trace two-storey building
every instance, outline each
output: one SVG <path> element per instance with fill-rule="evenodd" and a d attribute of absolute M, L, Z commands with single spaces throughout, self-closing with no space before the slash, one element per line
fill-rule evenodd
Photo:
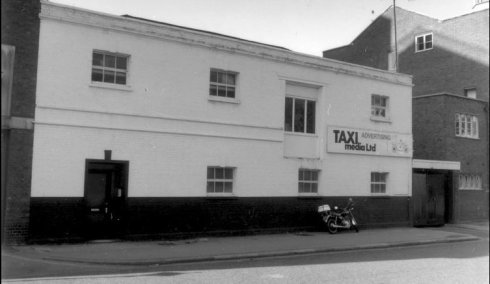
<path fill-rule="evenodd" d="M 411 76 L 356 65 L 297 53 L 286 49 L 222 35 L 128 16 L 115 16 L 42 1 L 34 139 L 30 221 L 32 239 L 129 237 L 180 234 L 230 233 L 314 227 L 322 223 L 316 211 L 318 205 L 328 203 L 343 206 L 351 196 L 356 203 L 357 217 L 363 226 L 410 225 L 411 174 L 412 164 Z"/>

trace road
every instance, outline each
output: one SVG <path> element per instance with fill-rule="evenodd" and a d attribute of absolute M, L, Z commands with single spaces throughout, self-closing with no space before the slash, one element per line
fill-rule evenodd
<path fill-rule="evenodd" d="M 439 229 L 472 234 L 481 238 L 481 240 L 468 242 L 438 244 L 387 249 L 366 250 L 337 253 L 314 254 L 289 257 L 257 259 L 249 260 L 199 263 L 145 267 L 115 266 L 100 266 L 50 262 L 29 263 L 26 259 L 10 259 L 4 275 L 8 278 L 33 277 L 38 278 L 20 281 L 30 283 L 60 283 L 230 283 L 341 283 L 489 283 L 489 245 L 488 232 L 457 228 L 444 228 Z M 38 277 L 49 277 L 44 279 Z"/>

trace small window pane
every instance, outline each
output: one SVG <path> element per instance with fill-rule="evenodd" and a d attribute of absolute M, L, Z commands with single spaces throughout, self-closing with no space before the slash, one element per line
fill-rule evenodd
<path fill-rule="evenodd" d="M 417 43 L 420 47 L 420 44 L 424 43 L 423 42 L 423 37 L 417 37 Z"/>
<path fill-rule="evenodd" d="M 432 48 L 432 43 L 431 42 L 427 42 L 426 45 L 426 49 L 428 49 Z"/>
<path fill-rule="evenodd" d="M 305 119 L 305 100 L 301 99 L 295 99 L 295 103 L 294 122 L 294 132 L 305 132 L 304 117 Z"/>
<path fill-rule="evenodd" d="M 99 69 L 95 68 L 93 68 L 92 71 L 92 81 L 101 82 L 103 81 L 103 71 Z"/>
<path fill-rule="evenodd" d="M 228 87 L 227 90 L 226 96 L 230 98 L 234 98 L 235 96 L 235 88 L 233 87 Z"/>
<path fill-rule="evenodd" d="M 424 45 L 425 44 L 422 43 L 418 44 L 418 49 L 416 50 L 423 50 L 424 49 Z"/>
<path fill-rule="evenodd" d="M 216 182 L 215 185 L 215 192 L 218 192 L 216 193 L 221 192 L 219 193 L 224 192 L 224 183 L 222 182 Z"/>
<path fill-rule="evenodd" d="M 307 104 L 307 133 L 315 133 L 315 102 L 313 101 L 308 101 Z"/>
<path fill-rule="evenodd" d="M 115 72 L 113 71 L 104 70 L 104 82 L 113 83 L 115 82 Z"/>
<path fill-rule="evenodd" d="M 293 103 L 293 99 L 288 97 L 286 97 L 285 108 L 285 131 L 289 131 L 288 132 L 292 131 L 292 115 Z"/>
<path fill-rule="evenodd" d="M 223 178 L 228 179 L 233 179 L 233 169 L 231 168 L 226 168 L 225 171 L 225 177 Z"/>
<path fill-rule="evenodd" d="M 426 42 L 431 42 L 432 40 L 432 36 L 430 33 L 428 36 L 427 34 L 425 38 Z"/>
<path fill-rule="evenodd" d="M 214 182 L 207 182 L 207 192 L 214 192 Z"/>
<path fill-rule="evenodd" d="M 213 96 L 217 96 L 217 86 L 215 85 L 210 85 L 210 92 L 209 94 Z"/>
<path fill-rule="evenodd" d="M 235 85 L 235 74 L 228 74 L 227 77 L 227 84 L 231 85 Z"/>
<path fill-rule="evenodd" d="M 233 192 L 232 191 L 232 182 L 225 182 L 224 185 L 225 185 L 224 190 L 224 192 L 229 193 Z"/>
<path fill-rule="evenodd" d="M 126 73 L 122 72 L 117 72 L 116 75 L 116 84 L 120 84 L 125 85 L 126 83 Z"/>
<path fill-rule="evenodd" d="M 300 182 L 298 184 L 298 192 L 304 192 L 304 183 Z"/>
<path fill-rule="evenodd" d="M 107 67 L 109 67 L 114 68 L 115 66 L 115 56 L 111 55 L 105 55 L 105 62 L 104 66 Z"/>
<path fill-rule="evenodd" d="M 210 82 L 217 82 L 217 72 L 215 71 L 211 71 L 210 74 Z"/>
<path fill-rule="evenodd" d="M 311 181 L 311 171 L 304 171 L 304 180 L 309 181 Z"/>
<path fill-rule="evenodd" d="M 207 170 L 207 178 L 210 179 L 214 179 L 214 168 L 212 167 L 208 167 Z"/>
<path fill-rule="evenodd" d="M 126 70 L 127 64 L 127 58 L 125 57 L 117 57 L 116 66 L 116 68 Z"/>
<path fill-rule="evenodd" d="M 222 97 L 226 97 L 226 87 L 224 86 L 218 86 L 218 96 Z"/>
<path fill-rule="evenodd" d="M 312 183 L 311 186 L 311 192 L 316 193 L 318 192 L 318 184 L 316 183 Z"/>
<path fill-rule="evenodd" d="M 103 56 L 104 58 L 103 54 L 95 53 L 93 53 L 93 60 L 92 62 L 93 66 L 103 66 Z"/>
<path fill-rule="evenodd" d="M 224 169 L 222 168 L 215 168 L 215 178 L 218 179 L 223 179 L 224 177 Z"/>
<path fill-rule="evenodd" d="M 226 82 L 226 74 L 222 72 L 218 72 L 218 83 L 222 83 L 225 84 Z"/>
<path fill-rule="evenodd" d="M 299 172 L 299 180 L 302 181 L 304 180 L 304 172 L 305 171 L 301 170 Z"/>

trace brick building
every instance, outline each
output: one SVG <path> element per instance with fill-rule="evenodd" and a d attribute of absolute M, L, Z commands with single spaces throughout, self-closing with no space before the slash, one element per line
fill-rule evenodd
<path fill-rule="evenodd" d="M 414 205 L 414 223 L 421 225 L 425 224 L 488 219 L 489 164 L 488 131 L 489 68 L 489 13 L 487 9 L 445 20 L 439 20 L 396 7 L 396 13 L 391 6 L 348 45 L 324 51 L 323 57 L 389 70 L 395 70 L 413 76 L 413 116 L 414 158 L 423 161 L 414 161 L 414 186 L 413 191 Z"/>
<path fill-rule="evenodd" d="M 42 1 L 36 105 L 30 210 L 30 231 L 32 239 L 66 239 L 128 237 L 188 234 L 208 234 L 310 228 L 322 224 L 315 209 L 323 203 L 343 205 L 349 196 L 355 200 L 358 220 L 364 226 L 409 225 L 410 212 L 412 161 L 411 76 L 297 53 L 278 47 L 207 32 L 126 16 L 115 16 Z"/>
<path fill-rule="evenodd" d="M 2 207 L 1 211 L 2 243 L 23 242 L 27 236 L 29 223 L 33 136 L 33 122 L 35 107 L 36 81 L 38 51 L 39 29 L 40 22 L 38 17 L 40 10 L 39 0 L 28 0 L 24 1 L 1 1 L 1 10 L 2 78 L 1 141 L 1 193 Z"/>

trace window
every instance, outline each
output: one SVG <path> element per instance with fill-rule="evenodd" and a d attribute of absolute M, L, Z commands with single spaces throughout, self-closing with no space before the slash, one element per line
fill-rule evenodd
<path fill-rule="evenodd" d="M 455 119 L 455 132 L 456 136 L 461 137 L 473 138 L 477 138 L 479 137 L 478 128 L 478 119 L 476 116 L 465 114 L 456 114 Z"/>
<path fill-rule="evenodd" d="M 128 60 L 129 56 L 120 54 L 106 52 L 100 51 L 94 51 L 92 61 L 92 82 L 100 82 L 113 84 L 126 85 L 127 81 L 127 70 Z"/>
<path fill-rule="evenodd" d="M 476 88 L 468 88 L 464 90 L 465 96 L 469 98 L 476 99 L 477 97 L 477 93 Z"/>
<path fill-rule="evenodd" d="M 290 97 L 286 97 L 285 108 L 285 132 L 293 132 L 315 134 L 315 122 L 316 102 L 313 100 L 303 99 Z"/>
<path fill-rule="evenodd" d="M 389 98 L 385 96 L 377 95 L 373 94 L 371 97 L 371 117 L 377 119 L 382 119 L 387 120 L 388 118 L 388 100 Z"/>
<path fill-rule="evenodd" d="M 371 193 L 376 194 L 385 194 L 386 192 L 386 185 L 387 177 L 388 173 L 378 172 L 371 172 Z"/>
<path fill-rule="evenodd" d="M 459 189 L 464 190 L 478 190 L 482 189 L 482 180 L 480 175 L 470 174 L 460 174 L 459 177 Z"/>
<path fill-rule="evenodd" d="M 418 36 L 415 37 L 415 50 L 416 52 L 428 50 L 433 48 L 433 34 L 431 33 L 427 33 L 429 34 L 426 34 Z"/>
<path fill-rule="evenodd" d="M 236 92 L 236 84 L 237 74 L 236 72 L 211 69 L 210 74 L 210 84 L 209 95 L 211 96 L 231 98 L 235 98 Z"/>
<path fill-rule="evenodd" d="M 233 189 L 234 172 L 234 168 L 230 167 L 207 167 L 207 193 L 232 193 Z"/>
<path fill-rule="evenodd" d="M 318 176 L 319 170 L 300 169 L 299 171 L 298 192 L 301 193 L 318 193 Z"/>

